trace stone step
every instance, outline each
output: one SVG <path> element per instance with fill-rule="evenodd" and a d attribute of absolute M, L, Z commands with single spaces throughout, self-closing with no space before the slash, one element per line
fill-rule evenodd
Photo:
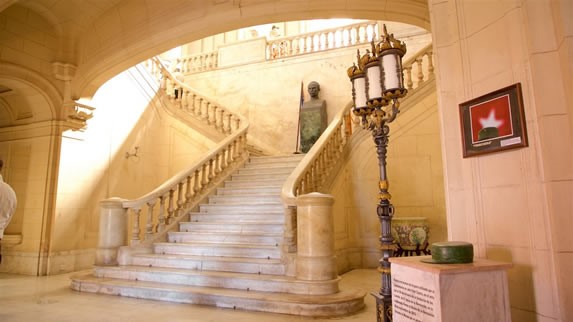
<path fill-rule="evenodd" d="M 293 155 L 273 156 L 251 157 L 249 160 L 248 164 L 252 164 L 259 163 L 268 164 L 285 162 L 290 163 L 297 163 L 301 161 L 304 157 L 306 155 L 302 154 L 291 154 Z"/>
<path fill-rule="evenodd" d="M 211 271 L 234 272 L 241 273 L 258 274 L 285 275 L 285 268 L 280 259 L 266 259 L 243 257 L 221 257 L 205 256 L 183 255 L 157 254 L 137 254 L 132 257 L 132 265 L 150 267 L 155 267 L 174 268 L 186 270 Z"/>
<path fill-rule="evenodd" d="M 130 297 L 201 305 L 207 305 L 221 308 L 289 314 L 300 316 L 325 317 L 333 317 L 351 314 L 360 311 L 365 307 L 364 300 L 366 293 L 362 290 L 345 290 L 331 294 L 318 296 L 314 295 L 248 291 L 237 289 L 228 289 L 213 287 L 205 287 L 171 284 L 160 282 L 137 281 L 112 278 L 103 278 L 89 275 L 77 275 L 72 278 L 71 288 L 77 291 Z"/>
<path fill-rule="evenodd" d="M 220 222 L 224 223 L 228 222 L 245 223 L 263 223 L 284 224 L 284 213 L 255 213 L 249 214 L 245 213 L 235 214 L 222 214 L 202 213 L 194 212 L 189 214 L 189 222 Z"/>
<path fill-rule="evenodd" d="M 280 247 L 276 245 L 238 244 L 232 244 L 210 243 L 206 242 L 202 243 L 195 242 L 193 243 L 157 243 L 153 245 L 154 249 L 154 253 L 158 254 L 181 255 L 207 256 L 230 257 L 242 257 L 268 259 L 280 259 L 281 251 Z"/>
<path fill-rule="evenodd" d="M 228 180 L 224 182 L 224 188 L 250 188 L 267 187 L 282 188 L 286 178 L 262 178 L 264 179 L 248 180 Z"/>
<path fill-rule="evenodd" d="M 269 167 L 271 168 L 265 167 L 245 167 L 247 168 L 242 168 L 237 171 L 235 175 L 251 175 L 255 174 L 268 175 L 291 174 L 294 169 L 294 167 Z"/>
<path fill-rule="evenodd" d="M 256 187 L 252 188 L 248 187 L 240 188 L 217 188 L 217 196 L 230 195 L 248 195 L 252 196 L 261 195 L 268 195 L 273 194 L 280 195 L 282 186 L 271 186 L 267 187 L 261 186 L 263 187 Z"/>
<path fill-rule="evenodd" d="M 283 213 L 284 207 L 280 201 L 272 202 L 250 204 L 199 204 L 199 212 L 203 213 L 224 214 L 237 214 L 268 213 Z"/>
<path fill-rule="evenodd" d="M 296 162 L 273 163 L 248 163 L 246 164 L 241 168 L 237 170 L 240 171 L 246 170 L 246 172 L 248 172 L 254 169 L 259 169 L 267 171 L 279 170 L 280 171 L 283 169 L 289 169 L 294 170 L 299 163 L 299 161 L 294 161 Z"/>
<path fill-rule="evenodd" d="M 251 274 L 209 271 L 183 270 L 168 268 L 129 266 L 121 267 L 95 267 L 94 272 L 94 276 L 104 279 L 115 278 L 136 281 L 156 282 L 180 285 L 233 289 L 248 291 L 260 291 L 267 292 L 272 289 L 273 292 L 293 294 L 321 295 L 332 294 L 339 292 L 338 284 L 340 278 L 330 280 L 307 282 L 309 281 L 297 280 L 295 277 L 259 274 Z"/>
<path fill-rule="evenodd" d="M 284 224 L 282 223 L 270 223 L 248 222 L 234 222 L 226 221 L 228 222 L 221 221 L 219 222 L 181 222 L 179 225 L 181 232 L 198 232 L 200 231 L 205 232 L 226 234 L 231 233 L 282 233 Z"/>
<path fill-rule="evenodd" d="M 284 182 L 292 172 L 292 171 L 281 173 L 250 173 L 246 174 L 238 173 L 233 174 L 230 181 L 259 181 L 264 182 L 269 180 L 273 180 L 280 181 Z"/>
<path fill-rule="evenodd" d="M 233 195 L 215 195 L 208 198 L 210 204 L 244 204 L 248 205 L 259 204 L 265 204 L 274 203 L 281 204 L 282 202 L 279 192 L 274 194 L 242 195 L 241 194 Z"/>
<path fill-rule="evenodd" d="M 216 242 L 225 244 L 234 243 L 244 243 L 266 245 L 279 245 L 282 243 L 283 235 L 282 233 L 271 233 L 267 232 L 261 233 L 237 233 L 229 232 L 221 233 L 217 232 L 213 233 L 209 232 L 197 231 L 199 232 L 168 232 L 168 241 L 174 243 L 208 242 Z"/>

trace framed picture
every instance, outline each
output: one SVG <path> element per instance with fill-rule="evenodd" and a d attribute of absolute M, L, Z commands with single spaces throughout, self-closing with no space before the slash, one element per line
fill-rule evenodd
<path fill-rule="evenodd" d="M 521 86 L 520 82 L 495 91 L 463 103 L 459 104 L 459 108 L 464 158 L 510 149 L 528 146 L 528 143 L 522 95 Z"/>

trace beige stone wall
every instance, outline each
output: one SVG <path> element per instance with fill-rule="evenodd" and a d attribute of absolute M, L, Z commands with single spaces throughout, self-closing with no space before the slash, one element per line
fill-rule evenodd
<path fill-rule="evenodd" d="M 57 152 L 59 139 L 49 134 L 56 129 L 49 124 L 38 124 L 18 129 L 12 129 L 12 134 L 1 133 L 0 156 L 4 161 L 4 167 L 1 173 L 4 179 L 17 193 L 17 209 L 5 232 L 6 241 L 13 236 L 17 240 L 15 244 L 3 244 L 2 251 L 4 257 L 13 257 L 3 261 L 2 271 L 15 272 L 32 275 L 36 275 L 38 260 L 38 255 L 42 246 L 41 239 L 49 228 L 49 222 L 42 219 L 50 213 L 50 207 L 53 203 L 52 196 L 49 192 L 54 181 L 54 156 Z M 20 132 L 17 136 L 13 132 Z"/>
<path fill-rule="evenodd" d="M 512 262 L 514 266 L 509 271 L 509 286 L 513 321 L 567 321 L 573 319 L 573 281 L 568 272 L 573 265 L 573 241 L 570 233 L 573 189 L 572 128 L 571 12 L 571 4 L 565 1 L 543 2 L 533 0 L 521 2 L 504 1 L 488 2 L 434 1 L 430 6 L 435 53 L 437 58 L 438 84 L 446 181 L 448 231 L 450 239 L 471 241 L 476 247 L 476 256 Z M 530 147 L 466 159 L 462 158 L 458 108 L 459 103 L 518 82 L 522 83 L 529 143 Z"/>

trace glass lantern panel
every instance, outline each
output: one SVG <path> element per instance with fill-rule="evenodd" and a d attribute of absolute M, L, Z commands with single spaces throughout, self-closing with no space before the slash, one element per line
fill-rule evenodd
<path fill-rule="evenodd" d="M 378 99 L 382 97 L 381 77 L 380 69 L 377 64 L 369 67 L 366 70 L 368 81 L 368 100 Z"/>
<path fill-rule="evenodd" d="M 358 108 L 362 108 L 367 106 L 366 89 L 366 82 L 365 77 L 358 77 L 353 80 L 353 84 L 355 92 L 355 107 Z"/>
<path fill-rule="evenodd" d="M 392 90 L 394 89 L 403 88 L 402 73 L 400 63 L 400 56 L 396 54 L 389 54 L 382 56 L 382 67 L 384 71 L 384 90 Z"/>

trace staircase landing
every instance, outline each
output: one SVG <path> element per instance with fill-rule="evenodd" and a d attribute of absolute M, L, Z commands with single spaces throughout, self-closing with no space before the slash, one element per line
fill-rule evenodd
<path fill-rule="evenodd" d="M 108 267 L 95 267 L 91 273 L 72 277 L 71 288 L 78 291 L 182 303 L 205 305 L 224 308 L 318 317 L 332 317 L 352 314 L 364 308 L 365 291 L 353 289 L 339 289 L 339 279 L 320 281 L 303 281 L 287 275 L 288 270 L 281 249 L 284 221 L 284 207 L 280 199 L 280 191 L 283 183 L 304 155 L 291 155 L 282 157 L 252 157 L 246 165 L 234 173 L 208 202 L 200 205 L 198 211 L 187 214 L 188 220 L 180 223 L 179 231 L 169 233 L 167 242 L 153 244 L 153 253 L 132 255 L 131 265 Z"/>

